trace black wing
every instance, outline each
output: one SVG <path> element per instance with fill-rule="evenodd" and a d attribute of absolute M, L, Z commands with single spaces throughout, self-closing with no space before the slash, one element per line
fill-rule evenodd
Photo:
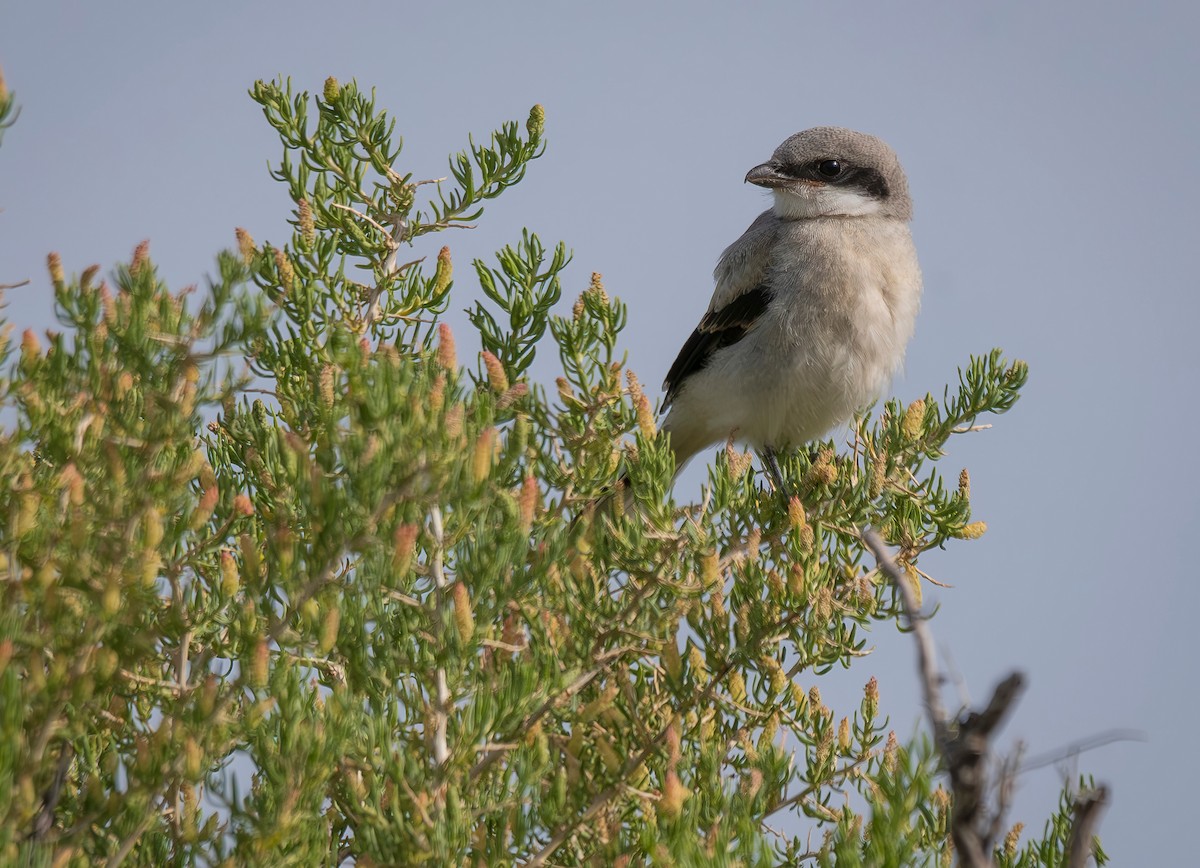
<path fill-rule="evenodd" d="M 764 313 L 772 297 L 772 292 L 765 284 L 761 284 L 740 295 L 720 310 L 707 313 L 683 346 L 667 375 L 664 384 L 666 392 L 664 408 L 671 403 L 687 379 L 707 366 L 715 352 L 740 341 Z"/>

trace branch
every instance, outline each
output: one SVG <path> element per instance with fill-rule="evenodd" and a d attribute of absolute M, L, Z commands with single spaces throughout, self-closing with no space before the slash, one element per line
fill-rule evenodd
<path fill-rule="evenodd" d="M 942 678 L 937 669 L 932 635 L 925 620 L 920 617 L 917 601 L 908 579 L 897 566 L 876 531 L 866 527 L 861 534 L 864 543 L 874 555 L 881 571 L 892 581 L 901 599 L 903 610 L 918 644 L 918 664 L 926 708 L 933 726 L 937 745 L 950 779 L 953 802 L 950 830 L 961 864 L 970 868 L 991 868 L 993 843 L 997 837 L 1010 801 L 1014 775 L 1020 764 L 1015 760 L 1001 764 L 997 809 L 989 820 L 985 797 L 987 785 L 986 761 L 989 754 L 991 737 L 1010 712 L 1024 687 L 1024 676 L 1014 671 L 997 686 L 983 711 L 970 713 L 953 725 L 943 710 L 939 693 Z M 1093 831 L 1108 798 L 1108 789 L 1103 785 L 1077 798 L 1066 856 L 1068 868 L 1084 868 L 1090 855 Z"/>
<path fill-rule="evenodd" d="M 1092 853 L 1092 841 L 1095 828 L 1104 809 L 1107 805 L 1109 793 L 1107 786 L 1102 785 L 1092 790 L 1081 794 L 1075 802 L 1071 832 L 1065 856 L 1064 864 L 1069 868 L 1085 868 L 1087 862 Z"/>
<path fill-rule="evenodd" d="M 927 712 L 934 730 L 935 740 L 950 779 L 953 802 L 950 830 L 961 864 L 973 868 L 992 868 L 992 841 L 996 830 L 1000 828 L 1002 816 L 986 817 L 987 776 L 985 766 L 990 750 L 990 737 L 1007 715 L 1024 685 L 1024 677 L 1016 671 L 998 685 L 984 711 L 970 713 L 953 728 L 942 706 L 940 695 L 941 676 L 937 669 L 932 635 L 925 620 L 920 617 L 916 597 L 908 581 L 889 554 L 883 541 L 874 530 L 867 528 L 862 531 L 862 539 L 875 556 L 880 568 L 894 584 L 918 646 L 918 664 Z M 1009 783 L 1001 781 L 1002 805 L 1008 802 L 1004 789 Z"/>
<path fill-rule="evenodd" d="M 436 684 L 436 696 L 433 718 L 434 725 L 433 744 L 434 762 L 439 766 L 445 765 L 449 758 L 447 735 L 449 707 L 451 703 L 445 667 L 438 667 L 435 674 Z M 448 585 L 443 562 L 444 532 L 440 507 L 435 505 L 431 508 L 430 527 L 434 543 L 432 572 L 437 589 L 435 597 L 435 607 L 440 612 Z"/>

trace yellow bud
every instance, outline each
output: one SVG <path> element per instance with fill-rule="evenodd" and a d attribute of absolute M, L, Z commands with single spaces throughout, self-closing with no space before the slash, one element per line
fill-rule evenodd
<path fill-rule="evenodd" d="M 149 588 L 155 584 L 161 571 L 162 563 L 161 555 L 155 550 L 151 549 L 147 549 L 142 552 L 141 561 L 141 580 L 143 587 Z"/>
<path fill-rule="evenodd" d="M 599 272 L 594 272 L 591 277 L 591 281 L 587 292 L 597 298 L 603 305 L 607 306 L 610 301 L 602 283 L 602 276 Z"/>
<path fill-rule="evenodd" d="M 725 604 L 724 590 L 721 585 L 717 585 L 710 593 L 710 605 L 712 616 L 718 619 L 725 619 L 727 616 L 727 610 Z"/>
<path fill-rule="evenodd" d="M 56 252 L 51 252 L 47 257 L 47 264 L 52 282 L 56 288 L 60 288 L 65 282 L 65 278 L 60 255 Z"/>
<path fill-rule="evenodd" d="M 662 658 L 663 664 L 669 676 L 673 679 L 677 679 L 681 672 L 682 662 L 675 636 L 673 634 L 664 642 L 662 652 Z"/>
<path fill-rule="evenodd" d="M 809 691 L 808 696 L 809 706 L 815 710 L 822 708 L 822 698 L 819 688 L 815 684 Z"/>
<path fill-rule="evenodd" d="M 969 500 L 971 492 L 970 477 L 968 470 L 964 468 L 960 471 L 958 483 L 958 496 L 964 500 Z"/>
<path fill-rule="evenodd" d="M 31 329 L 25 329 L 22 334 L 21 351 L 23 358 L 30 359 L 40 356 L 41 350 L 40 342 L 35 332 Z"/>
<path fill-rule="evenodd" d="M 150 240 L 145 240 L 133 249 L 133 257 L 130 262 L 130 274 L 137 275 L 150 261 Z"/>
<path fill-rule="evenodd" d="M 232 552 L 223 549 L 220 554 L 221 592 L 228 597 L 233 597 L 239 591 L 241 583 L 236 561 Z"/>
<path fill-rule="evenodd" d="M 1011 860 L 1016 858 L 1020 837 L 1024 827 L 1024 823 L 1016 822 L 1006 835 L 1004 847 L 1006 858 Z"/>
<path fill-rule="evenodd" d="M 702 587 L 706 590 L 710 590 L 717 586 L 721 579 L 719 557 L 715 551 L 708 551 L 702 557 L 700 563 L 700 578 Z"/>
<path fill-rule="evenodd" d="M 184 774 L 186 779 L 195 781 L 200 779 L 204 770 L 203 765 L 203 753 L 198 743 L 194 737 L 188 736 L 185 741 L 184 748 Z"/>
<path fill-rule="evenodd" d="M 269 670 L 269 647 L 266 639 L 259 639 L 253 651 L 248 671 L 249 682 L 252 687 L 262 688 L 267 685 Z"/>
<path fill-rule="evenodd" d="M 407 573 L 410 568 L 418 534 L 420 528 L 415 524 L 402 524 L 396 528 L 393 538 L 393 564 L 398 574 L 402 576 Z"/>
<path fill-rule="evenodd" d="M 340 610 L 335 603 L 327 609 L 321 627 L 318 646 L 321 653 L 326 654 L 333 648 L 337 641 L 340 625 Z"/>
<path fill-rule="evenodd" d="M 257 253 L 257 251 L 254 239 L 246 229 L 238 227 L 235 232 L 239 253 L 246 265 L 250 265 Z"/>
<path fill-rule="evenodd" d="M 482 483 L 490 475 L 497 437 L 497 431 L 493 426 L 483 430 L 476 442 L 472 459 L 472 478 L 476 484 Z"/>
<path fill-rule="evenodd" d="M 987 529 L 987 523 L 982 521 L 977 521 L 966 525 L 955 534 L 959 538 L 969 540 L 977 539 L 983 535 Z"/>
<path fill-rule="evenodd" d="M 438 330 L 439 338 L 437 361 L 442 367 L 448 370 L 457 370 L 457 360 L 455 342 L 449 325 L 443 322 L 439 324 Z"/>
<path fill-rule="evenodd" d="M 295 273 L 289 258 L 282 250 L 276 248 L 272 250 L 280 285 L 285 292 L 289 292 L 293 290 L 295 281 Z"/>
<path fill-rule="evenodd" d="M 661 796 L 658 805 L 658 812 L 669 819 L 677 818 L 681 813 L 684 802 L 691 796 L 690 790 L 683 785 L 676 771 L 667 771 L 665 778 Z"/>
<path fill-rule="evenodd" d="M 894 772 L 896 767 L 896 763 L 899 746 L 895 731 L 890 731 L 887 738 L 884 749 L 884 759 L 883 764 L 885 769 L 890 772 Z"/>
<path fill-rule="evenodd" d="M 746 691 L 744 678 L 740 672 L 735 671 L 731 675 L 729 681 L 729 692 L 732 699 L 739 704 L 744 702 L 746 698 Z"/>
<path fill-rule="evenodd" d="M 446 434 L 452 441 L 460 438 L 463 432 L 464 408 L 462 404 L 454 404 L 447 411 L 444 418 L 445 430 Z"/>
<path fill-rule="evenodd" d="M 574 403 L 574 396 L 572 388 L 569 382 L 563 377 L 557 377 L 556 382 L 557 389 L 560 399 L 565 403 Z M 26 334 L 33 334 L 27 331 Z"/>
<path fill-rule="evenodd" d="M 108 616 L 116 614 L 120 609 L 122 598 L 121 587 L 119 579 L 116 575 L 111 575 L 106 583 L 101 599 L 101 607 L 104 614 Z"/>
<path fill-rule="evenodd" d="M 902 432 L 907 440 L 916 440 L 923 432 L 926 405 L 924 399 L 919 399 L 912 402 L 906 410 L 902 423 Z"/>
<path fill-rule="evenodd" d="M 518 501 L 520 526 L 523 533 L 528 534 L 531 530 L 536 508 L 540 499 L 540 494 L 536 477 L 528 475 L 523 482 Z"/>
<path fill-rule="evenodd" d="M 307 199 L 302 198 L 299 202 L 297 211 L 298 215 L 298 223 L 301 235 L 305 242 L 311 245 L 315 240 L 315 224 L 311 206 Z"/>
<path fill-rule="evenodd" d="M 195 508 L 189 517 L 188 524 L 189 529 L 195 531 L 205 527 L 215 510 L 219 497 L 218 488 L 214 485 L 203 490 Z"/>
<path fill-rule="evenodd" d="M 258 546 L 250 535 L 242 534 L 239 538 L 239 545 L 242 558 L 242 573 L 244 577 L 253 581 L 258 581 L 260 566 L 260 558 Z"/>
<path fill-rule="evenodd" d="M 467 643 L 473 638 L 475 626 L 469 593 L 464 583 L 460 580 L 453 585 L 452 591 L 455 626 L 462 642 Z"/>
<path fill-rule="evenodd" d="M 532 142 L 539 141 L 544 131 L 545 114 L 543 106 L 539 104 L 535 104 L 531 109 L 527 121 L 526 128 Z"/>
<path fill-rule="evenodd" d="M 331 103 L 337 100 L 340 94 L 341 87 L 338 81 L 335 77 L 331 76 L 325 80 L 323 90 L 323 96 L 326 103 Z"/>
<path fill-rule="evenodd" d="M 164 534 L 163 518 L 157 507 L 152 506 L 144 512 L 142 519 L 142 532 L 144 545 L 149 548 L 157 548 L 162 541 Z"/>
<path fill-rule="evenodd" d="M 838 471 L 836 466 L 833 462 L 833 451 L 828 449 L 822 449 L 818 454 L 817 460 L 810 466 L 805 476 L 806 483 L 811 486 L 826 486 L 831 485 L 838 479 Z"/>
<path fill-rule="evenodd" d="M 733 439 L 726 441 L 725 452 L 731 478 L 735 480 L 740 480 L 752 463 L 752 456 L 747 452 L 739 452 L 733 448 Z"/>
<path fill-rule="evenodd" d="M 451 282 L 453 271 L 449 246 L 444 246 L 440 250 L 438 255 L 434 278 L 433 293 L 434 298 L 439 297 L 447 291 Z"/>
<path fill-rule="evenodd" d="M 790 526 L 794 529 L 801 529 L 808 525 L 805 512 L 803 505 L 798 497 L 792 495 L 788 502 L 788 517 Z"/>
<path fill-rule="evenodd" d="M 869 720 L 874 717 L 877 711 L 879 695 L 878 688 L 878 683 L 876 677 L 872 676 L 864 688 L 864 696 L 863 707 L 864 717 Z"/>
<path fill-rule="evenodd" d="M 446 376 L 444 372 L 439 372 L 436 376 L 430 390 L 427 400 L 427 406 L 430 413 L 435 416 L 441 413 L 445 402 L 445 396 Z"/>
<path fill-rule="evenodd" d="M 704 657 L 697 646 L 693 645 L 689 649 L 688 658 L 689 666 L 696 682 L 700 685 L 706 685 L 709 680 L 709 675 Z"/>
<path fill-rule="evenodd" d="M 95 672 L 100 682 L 107 682 L 113 675 L 116 671 L 119 664 L 119 656 L 113 649 L 105 647 L 98 650 L 95 660 Z"/>
<path fill-rule="evenodd" d="M 869 487 L 869 496 L 873 498 L 878 497 L 881 492 L 886 481 L 887 471 L 887 453 L 881 450 L 874 455 L 871 462 L 871 477 Z"/>
<path fill-rule="evenodd" d="M 482 355 L 491 388 L 499 394 L 509 389 L 509 381 L 503 363 L 491 351 L 483 350 Z"/>
<path fill-rule="evenodd" d="M 327 408 L 332 407 L 335 399 L 334 388 L 335 370 L 332 365 L 326 364 L 321 369 L 319 376 L 319 394 L 323 405 Z"/>
<path fill-rule="evenodd" d="M 59 473 L 59 484 L 66 491 L 68 502 L 75 506 L 81 506 L 84 501 L 84 491 L 85 487 L 83 477 L 74 463 L 70 463 Z"/>
<path fill-rule="evenodd" d="M 849 750 L 851 742 L 851 729 L 848 717 L 843 717 L 839 724 L 838 737 L 838 748 L 843 754 Z"/>

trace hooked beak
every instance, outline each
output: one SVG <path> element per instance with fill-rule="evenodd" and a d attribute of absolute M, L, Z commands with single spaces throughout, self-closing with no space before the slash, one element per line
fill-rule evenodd
<path fill-rule="evenodd" d="M 795 183 L 795 179 L 780 174 L 772 163 L 767 162 L 756 166 L 749 171 L 745 177 L 744 181 L 766 188 L 773 189 L 788 186 Z"/>

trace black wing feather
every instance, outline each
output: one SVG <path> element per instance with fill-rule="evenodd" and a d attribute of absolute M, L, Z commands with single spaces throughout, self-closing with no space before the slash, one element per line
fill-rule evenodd
<path fill-rule="evenodd" d="M 764 313 L 773 295 L 767 284 L 761 284 L 740 295 L 721 309 L 707 313 L 683 346 L 667 375 L 664 384 L 666 392 L 664 407 L 671 403 L 687 379 L 707 366 L 715 352 L 736 343 L 743 338 Z"/>

